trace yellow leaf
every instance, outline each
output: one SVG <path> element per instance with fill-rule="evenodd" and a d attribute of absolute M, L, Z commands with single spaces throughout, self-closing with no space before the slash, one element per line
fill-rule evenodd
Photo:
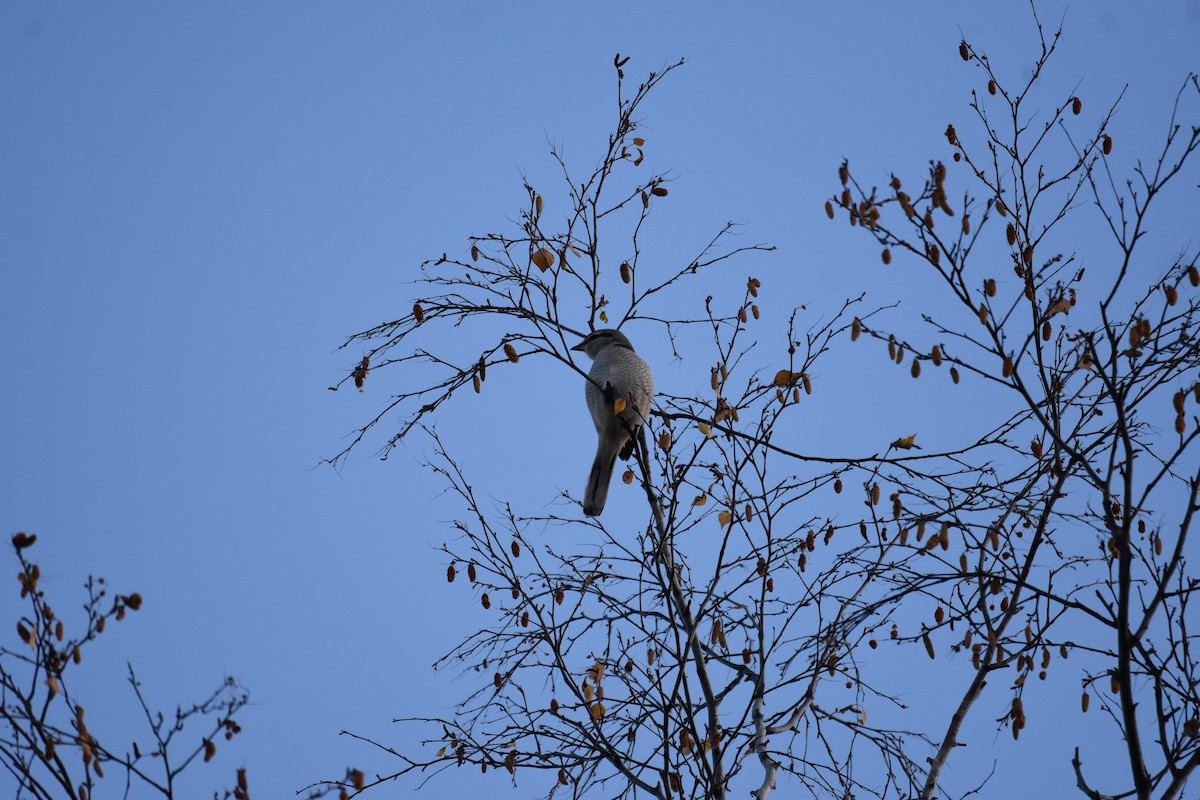
<path fill-rule="evenodd" d="M 723 527 L 729 524 L 731 520 L 732 516 L 729 511 L 721 511 L 718 515 L 719 526 Z"/>
<path fill-rule="evenodd" d="M 632 140 L 634 145 L 640 147 L 644 145 L 644 139 L 640 137 L 636 137 Z"/>
<path fill-rule="evenodd" d="M 598 702 L 591 706 L 590 711 L 591 717 L 595 720 L 599 720 L 603 718 L 606 712 L 604 706 Z"/>
<path fill-rule="evenodd" d="M 437 756 L 440 757 L 444 756 L 446 751 L 446 747 L 444 746 L 437 751 Z"/>
<path fill-rule="evenodd" d="M 777 387 L 785 387 L 791 384 L 794 379 L 795 373 L 785 369 L 777 372 L 773 380 L 773 384 Z"/>
<path fill-rule="evenodd" d="M 607 315 L 605 311 L 601 311 L 599 315 L 600 320 L 603 322 L 607 323 L 608 319 Z"/>
<path fill-rule="evenodd" d="M 697 495 L 693 502 L 692 506 L 703 506 L 706 502 L 706 495 L 702 494 Z"/>
<path fill-rule="evenodd" d="M 614 401 L 614 416 L 619 415 L 627 408 L 627 401 L 622 397 L 617 397 Z"/>
<path fill-rule="evenodd" d="M 891 447 L 899 449 L 911 449 L 915 447 L 915 439 L 916 433 L 907 437 L 900 438 L 891 443 Z"/>
<path fill-rule="evenodd" d="M 697 427 L 700 432 L 707 438 L 712 438 L 712 434 L 711 429 L 709 425 L 705 423 L 698 423 Z"/>

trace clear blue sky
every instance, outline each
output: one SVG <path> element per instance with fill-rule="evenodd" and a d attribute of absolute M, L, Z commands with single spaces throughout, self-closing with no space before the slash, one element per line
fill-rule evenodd
<path fill-rule="evenodd" d="M 334 351 L 346 335 L 409 309 L 420 260 L 466 249 L 468 234 L 504 229 L 522 202 L 521 175 L 555 198 L 549 138 L 581 169 L 594 165 L 613 108 L 612 56 L 627 54 L 631 79 L 683 56 L 690 60 L 644 109 L 651 169 L 671 170 L 675 181 L 656 234 L 659 248 L 695 250 L 725 220 L 744 222 L 746 239 L 780 246 L 735 268 L 763 279 L 768 323 L 779 325 L 793 304 L 828 310 L 865 287 L 882 303 L 904 290 L 903 272 L 881 279 L 875 250 L 820 212 L 842 156 L 880 185 L 892 169 L 916 177 L 928 158 L 943 157 L 945 125 L 969 132 L 968 94 L 979 78 L 956 54 L 960 32 L 1015 78 L 1026 70 L 1035 40 L 1022 2 L 712 3 L 37 3 L 12 0 L 0 8 L 0 528 L 36 532 L 46 587 L 63 607 L 75 603 L 89 571 L 145 596 L 145 609 L 105 636 L 82 685 L 96 729 L 129 708 L 122 663 L 131 660 L 162 707 L 199 696 L 228 673 L 254 693 L 236 748 L 192 772 L 197 793 L 248 767 L 254 797 L 284 797 L 314 779 L 337 776 L 345 764 L 387 764 L 337 733 L 346 728 L 412 745 L 418 733 L 389 725 L 395 715 L 443 713 L 466 689 L 465 678 L 430 673 L 431 662 L 474 626 L 478 608 L 459 587 L 448 588 L 438 552 L 456 510 L 418 465 L 425 445 L 417 440 L 380 464 L 365 446 L 339 472 L 317 465 L 384 401 L 383 387 L 368 381 L 366 393 L 326 391 L 362 353 Z M 1066 15 L 1066 38 L 1049 80 L 1082 96 L 1091 115 L 1130 85 L 1114 127 L 1119 154 L 1145 153 L 1164 133 L 1170 101 L 1186 71 L 1200 68 L 1200 8 L 1183 0 L 1123 2 L 1038 2 L 1048 26 Z M 545 504 L 563 489 L 580 492 L 593 448 L 580 385 L 548 387 L 549 409 L 521 409 L 515 383 L 488 383 L 519 417 L 500 422 L 461 403 L 449 406 L 442 427 L 487 495 Z M 807 450 L 833 452 L 910 433 L 910 419 L 938 397 L 932 388 L 908 388 L 884 408 L 849 371 L 821 376 Z M 1025 758 L 1054 770 L 1052 779 L 1008 777 L 988 793 L 1072 791 L 1061 751 L 1037 760 L 1035 742 L 982 737 L 979 757 Z M 661 344 L 640 342 L 664 388 L 687 389 L 700 365 L 671 365 Z M 502 791 L 504 779 L 471 775 L 429 785 L 425 797 Z M 5 583 L 0 609 L 10 619 L 17 594 Z M 513 796 L 543 795 L 546 787 L 529 780 Z M 562 376 L 546 368 L 521 379 L 551 382 Z M 850 410 L 866 424 L 840 425 Z"/>

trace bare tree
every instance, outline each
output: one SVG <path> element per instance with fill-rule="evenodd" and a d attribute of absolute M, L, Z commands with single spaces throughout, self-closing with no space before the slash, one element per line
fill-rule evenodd
<path fill-rule="evenodd" d="M 72 676 L 81 670 L 86 649 L 112 624 L 139 610 L 143 602 L 139 593 L 111 595 L 103 578 L 87 579 L 84 618 L 78 626 L 55 611 L 40 584 L 41 570 L 25 553 L 36 541 L 36 534 L 16 533 L 11 540 L 21 568 L 18 576 L 25 612 L 14 625 L 22 645 L 16 650 L 0 645 L 0 766 L 15 779 L 18 798 L 89 800 L 106 784 L 126 798 L 135 785 L 140 796 L 178 797 L 179 775 L 199 761 L 210 761 L 217 753 L 217 741 L 232 739 L 241 729 L 233 716 L 248 703 L 248 694 L 230 677 L 202 701 L 167 714 L 152 709 L 130 664 L 127 676 L 140 714 L 145 717 L 146 735 L 141 746 L 135 739 L 127 749 L 112 742 L 113 737 L 92 727 L 95 723 L 86 715 L 82 697 L 72 691 Z M 245 769 L 238 769 L 234 788 L 215 793 L 214 797 L 250 800 Z M 101 782 L 111 771 L 117 774 Z"/>
<path fill-rule="evenodd" d="M 569 202 L 564 220 L 551 222 L 542 194 L 529 185 L 517 232 L 474 237 L 466 254 L 426 262 L 422 294 L 410 313 L 349 338 L 367 353 L 338 386 L 386 368 L 401 388 L 332 461 L 338 461 L 386 420 L 397 419 L 382 451 L 423 430 L 434 447 L 430 462 L 463 509 L 446 552 L 448 581 L 465 581 L 491 619 L 437 663 L 473 677 L 473 689 L 446 718 L 414 720 L 438 749 L 423 757 L 365 738 L 395 762 L 390 768 L 314 784 L 310 791 L 349 796 L 408 774 L 470 764 L 508 776 L 543 775 L 549 794 L 725 798 L 737 785 L 765 799 L 785 773 L 815 795 L 899 797 L 949 795 L 943 772 L 980 697 L 1006 677 L 1012 705 L 1002 721 L 1017 737 L 1027 721 L 1022 697 L 1031 675 L 1048 680 L 1052 662 L 1075 654 L 1086 708 L 1094 694 L 1127 743 L 1132 788 L 1105 795 L 1089 785 L 1077 755 L 1078 784 L 1088 796 L 1177 797 L 1198 760 L 1197 677 L 1185 614 L 1195 583 L 1184 553 L 1200 480 L 1184 405 L 1197 380 L 1196 304 L 1181 294 L 1200 282 L 1195 256 L 1158 271 L 1148 285 L 1135 277 L 1133 256 L 1151 205 L 1200 144 L 1200 131 L 1172 124 L 1161 156 L 1121 189 L 1107 170 L 1110 112 L 1085 137 L 1073 130 L 1081 101 L 1067 96 L 1043 120 L 1026 112 L 1033 86 L 1058 44 L 1036 24 L 1042 50 L 1027 84 L 1005 87 L 986 58 L 963 42 L 961 56 L 983 68 L 989 93 L 972 95 L 983 143 L 976 148 L 947 128 L 952 166 L 935 161 L 911 197 L 895 177 L 884 191 L 862 185 L 845 162 L 838 170 L 843 188 L 825 207 L 880 243 L 885 266 L 897 255 L 933 271 L 945 295 L 923 298 L 922 329 L 904 334 L 896 314 L 853 297 L 806 329 L 797 310 L 779 338 L 756 335 L 760 279 L 729 276 L 730 268 L 767 245 L 735 246 L 728 224 L 675 264 L 643 264 L 638 255 L 669 189 L 664 175 L 638 176 L 647 142 L 639 135 L 638 109 L 676 63 L 628 91 L 617 57 L 618 116 L 598 164 L 582 181 L 554 148 Z M 659 328 L 694 379 L 693 395 L 658 394 L 653 420 L 622 480 L 643 487 L 647 511 L 637 537 L 581 516 L 577 499 L 565 495 L 551 512 L 533 513 L 481 501 L 459 462 L 427 423 L 459 390 L 483 391 L 488 372 L 544 359 L 586 381 L 569 348 L 593 327 L 634 322 Z M 1012 411 L 947 451 L 921 452 L 913 436 L 897 438 L 883 454 L 812 454 L 787 444 L 791 421 L 811 390 L 814 366 L 845 338 L 885 342 L 892 361 L 984 382 Z M 902 729 L 877 722 L 867 706 L 903 713 L 904 678 L 861 657 L 881 641 L 919 645 L 946 675 L 961 675 L 961 661 L 939 662 L 939 643 L 970 654 L 968 686 L 942 715 Z M 1086 211 L 1084 197 L 1098 205 L 1122 260 L 1115 270 L 1087 269 L 1054 238 L 1063 220 Z M 479 355 L 454 354 L 441 331 L 450 325 L 492 337 Z M 982 265 L 983 252 L 1004 254 L 1020 284 L 1011 297 Z M 586 531 L 586 548 L 560 550 L 538 535 L 547 528 Z M 697 280 L 709 297 L 692 313 L 686 301 Z M 1066 161 L 1044 158 L 1053 140 L 1068 143 Z M 1193 75 L 1180 92 L 1176 116 L 1198 86 Z M 951 200 L 952 179 L 968 184 L 960 202 Z M 1171 407 L 1176 434 L 1156 426 Z"/>
<path fill-rule="evenodd" d="M 1177 798 L 1200 761 L 1200 681 L 1187 610 L 1198 582 L 1185 557 L 1200 484 L 1196 419 L 1185 409 L 1191 395 L 1200 403 L 1200 344 L 1194 288 L 1200 284 L 1196 252 L 1160 266 L 1139 258 L 1151 211 L 1200 145 L 1200 127 L 1180 119 L 1196 102 L 1200 86 L 1192 74 L 1180 86 L 1160 153 L 1123 180 L 1111 168 L 1113 103 L 1094 123 L 1081 123 L 1082 99 L 1063 95 L 1043 114 L 1036 87 L 1060 40 L 1061 28 L 1048 36 L 1033 12 L 1041 50 L 1027 79 L 1014 86 L 1003 81 L 987 56 L 964 41 L 959 46 L 961 59 L 977 66 L 985 84 L 971 94 L 972 134 L 946 128 L 952 163 L 933 162 L 911 197 L 896 176 L 883 190 L 862 186 L 844 162 L 839 171 L 843 189 L 825 206 L 830 218 L 840 206 L 852 225 L 881 244 L 884 265 L 900 257 L 934 274 L 943 292 L 921 306 L 923 325 L 903 331 L 856 319 L 853 331 L 888 343 L 890 357 L 910 359 L 913 378 L 927 365 L 948 365 L 954 384 L 965 374 L 982 382 L 1014 411 L 980 438 L 988 446 L 972 450 L 970 481 L 932 486 L 896 476 L 904 526 L 938 520 L 937 548 L 910 536 L 906 546 L 929 555 L 894 562 L 882 576 L 901 592 L 915 589 L 935 600 L 936 615 L 906 637 L 924 640 L 932 658 L 935 638 L 970 651 L 972 676 L 949 720 L 922 786 L 921 797 L 933 798 L 964 721 L 990 682 L 1011 694 L 1011 709 L 1002 721 L 1016 739 L 1027 722 L 1023 697 L 1029 680 L 1045 679 L 1053 661 L 1079 652 L 1082 712 L 1095 700 L 1124 743 L 1129 785 L 1101 790 L 1090 785 L 1079 748 L 1073 762 L 1078 785 L 1087 797 Z M 1110 241 L 1081 243 L 1061 226 L 1094 208 Z M 951 187 L 959 179 L 966 185 L 956 202 Z"/>

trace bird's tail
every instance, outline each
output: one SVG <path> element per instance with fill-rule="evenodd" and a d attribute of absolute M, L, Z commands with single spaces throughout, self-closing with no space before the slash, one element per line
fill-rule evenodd
<path fill-rule="evenodd" d="M 618 442 L 606 441 L 602 438 L 598 446 L 597 452 L 587 482 L 584 495 L 583 508 L 584 514 L 588 516 L 599 516 L 604 509 L 616 459 L 624 442 Z"/>

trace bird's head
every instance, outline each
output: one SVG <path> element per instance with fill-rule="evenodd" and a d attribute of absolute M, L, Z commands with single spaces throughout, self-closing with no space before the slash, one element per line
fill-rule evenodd
<path fill-rule="evenodd" d="M 633 350 L 632 346 L 628 338 L 621 331 L 614 329 L 597 329 L 589 334 L 577 345 L 571 348 L 574 351 L 584 352 L 594 360 L 600 352 L 607 347 L 614 346 L 624 347 Z"/>

